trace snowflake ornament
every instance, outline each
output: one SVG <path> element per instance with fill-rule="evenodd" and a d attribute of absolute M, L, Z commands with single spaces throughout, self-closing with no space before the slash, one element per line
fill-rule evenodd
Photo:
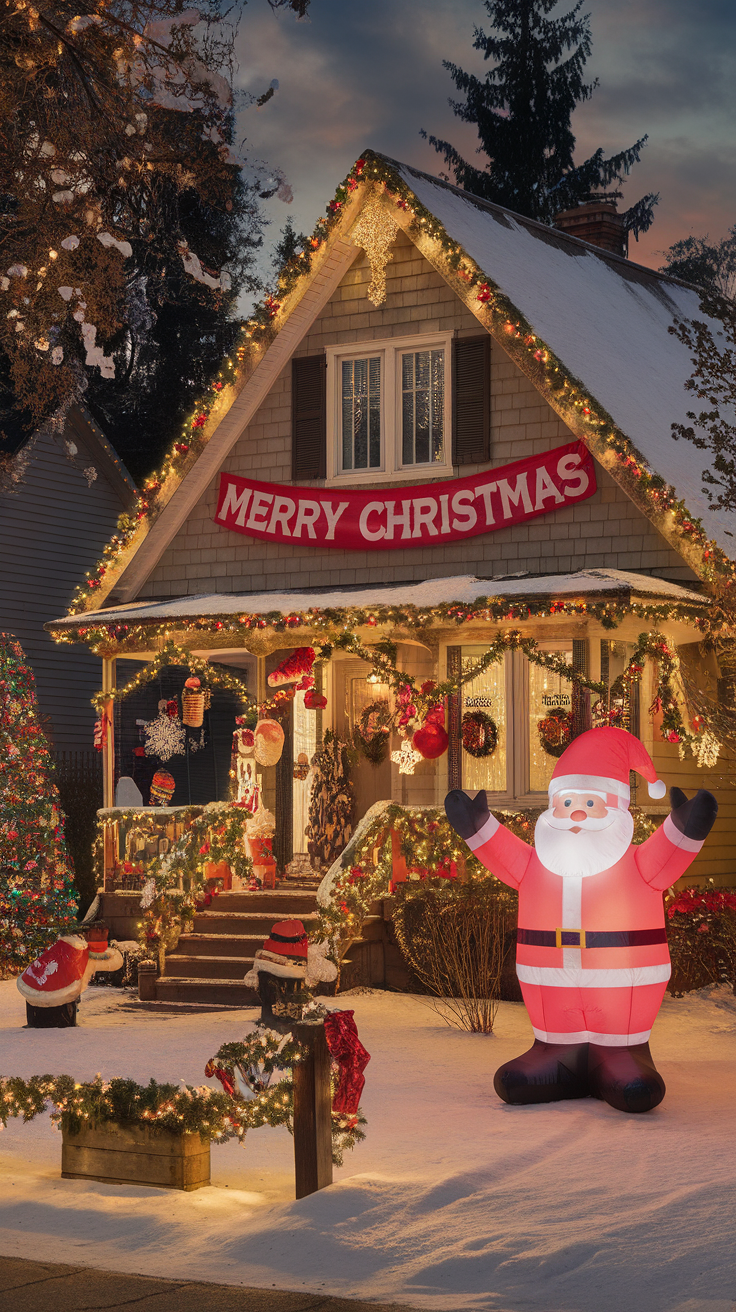
<path fill-rule="evenodd" d="M 413 747 L 410 740 L 404 737 L 400 749 L 391 753 L 391 761 L 399 766 L 399 774 L 413 774 L 416 766 L 423 758 Z"/>
<path fill-rule="evenodd" d="M 164 709 L 155 719 L 144 724 L 143 729 L 146 757 L 156 757 L 163 762 L 167 761 L 174 755 L 183 755 L 185 751 L 186 732 L 180 719 L 170 717 Z"/>

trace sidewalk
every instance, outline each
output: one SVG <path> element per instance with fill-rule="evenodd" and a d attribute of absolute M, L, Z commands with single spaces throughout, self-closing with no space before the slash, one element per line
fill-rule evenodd
<path fill-rule="evenodd" d="M 359 1312 L 364 1309 L 374 1312 L 412 1312 L 405 1305 L 368 1303 L 323 1295 L 159 1279 L 54 1263 L 36 1262 L 0 1255 L 0 1303 L 8 1307 L 12 1304 L 13 1312 L 110 1312 L 125 1305 L 135 1304 L 138 1312 Z"/>

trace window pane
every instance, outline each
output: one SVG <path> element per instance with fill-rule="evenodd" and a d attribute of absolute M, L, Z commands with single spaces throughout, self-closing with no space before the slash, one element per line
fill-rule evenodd
<path fill-rule="evenodd" d="M 427 464 L 434 461 L 441 462 L 444 457 L 444 350 L 435 350 L 406 353 L 402 355 L 402 463 L 407 464 Z"/>
<path fill-rule="evenodd" d="M 529 713 L 530 791 L 546 791 L 557 759 L 569 741 L 572 713 L 572 682 L 529 662 Z M 555 652 L 564 658 L 568 664 L 572 664 L 572 649 Z"/>
<path fill-rule="evenodd" d="M 351 359 L 342 363 L 342 429 L 341 438 L 343 470 L 375 468 L 381 465 L 380 403 L 380 357 Z"/>
<path fill-rule="evenodd" d="M 461 719 L 467 712 L 482 711 L 494 721 L 497 729 L 497 746 L 490 756 L 476 757 L 462 748 L 462 785 L 465 790 L 482 789 L 497 792 L 505 792 L 507 785 L 505 679 L 505 661 L 492 665 L 484 672 L 463 686 L 461 692 Z M 487 651 L 484 646 L 461 648 L 461 669 L 464 674 Z"/>

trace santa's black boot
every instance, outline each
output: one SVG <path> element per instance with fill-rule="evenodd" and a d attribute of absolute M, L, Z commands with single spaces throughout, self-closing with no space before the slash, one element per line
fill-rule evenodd
<path fill-rule="evenodd" d="M 587 1073 L 588 1065 L 588 1044 L 556 1044 L 535 1040 L 531 1049 L 499 1068 L 494 1077 L 494 1087 L 500 1099 L 509 1104 L 531 1104 L 586 1097 L 589 1093 Z"/>
<path fill-rule="evenodd" d="M 589 1046 L 589 1081 L 591 1094 L 619 1110 L 631 1113 L 646 1112 L 657 1106 L 663 1099 L 665 1092 L 665 1083 L 655 1068 L 648 1043 L 625 1047 L 611 1047 L 591 1044 Z"/>

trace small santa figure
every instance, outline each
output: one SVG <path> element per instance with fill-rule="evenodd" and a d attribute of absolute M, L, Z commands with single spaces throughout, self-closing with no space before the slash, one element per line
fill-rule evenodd
<path fill-rule="evenodd" d="M 262 1003 L 261 1020 L 279 1029 L 278 1019 L 273 1010 L 273 1006 L 296 1002 L 302 986 L 309 990 L 315 988 L 319 982 L 333 982 L 337 976 L 337 967 L 327 956 L 327 943 L 310 943 L 302 921 L 294 919 L 274 924 L 262 948 L 256 951 L 254 961 L 244 980 L 245 984 L 258 992 Z"/>
<path fill-rule="evenodd" d="M 660 828 L 640 845 L 632 845 L 634 822 L 629 810 L 631 769 L 648 780 L 650 797 L 660 799 L 667 793 L 645 748 L 632 734 L 617 728 L 597 728 L 576 737 L 559 758 L 549 786 L 549 807 L 537 820 L 533 849 L 490 815 L 484 791 L 472 798 L 456 789 L 444 801 L 449 821 L 477 858 L 503 882 L 519 890 L 517 973 L 535 1037 L 532 1049 L 498 1069 L 493 1086 L 506 1103 L 537 1103 L 592 1095 L 625 1112 L 644 1112 L 661 1102 L 666 1088 L 652 1061 L 648 1040 L 671 972 L 662 895 L 691 865 L 716 819 L 717 803 L 712 794 L 702 789 L 690 801 L 677 787 L 670 790 L 672 810 Z"/>
<path fill-rule="evenodd" d="M 108 944 L 108 929 L 102 922 L 95 922 L 63 935 L 26 968 L 16 982 L 19 990 L 26 1000 L 27 1024 L 33 1028 L 63 1028 L 76 1026 L 76 1007 L 81 994 L 91 981 L 96 971 L 115 971 L 123 965 L 123 956 L 114 944 Z"/>

